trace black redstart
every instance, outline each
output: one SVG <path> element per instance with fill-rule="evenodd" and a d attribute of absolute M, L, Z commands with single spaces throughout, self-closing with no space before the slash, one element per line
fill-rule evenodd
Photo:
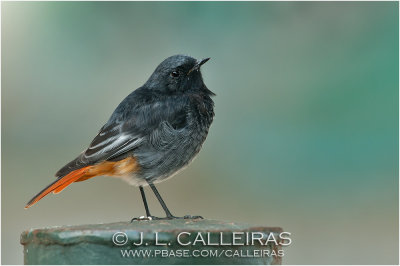
<path fill-rule="evenodd" d="M 145 207 L 147 217 L 141 219 L 203 218 L 199 216 L 192 216 L 176 217 L 172 215 L 157 190 L 154 184 L 165 180 L 190 163 L 198 153 L 207 135 L 214 116 L 214 103 L 210 97 L 216 95 L 208 89 L 203 81 L 200 68 L 209 58 L 204 59 L 199 61 L 189 56 L 181 55 L 174 55 L 164 60 L 155 70 L 145 84 L 128 95 L 117 107 L 106 124 L 102 128 L 86 150 L 56 173 L 57 180 L 45 188 L 28 202 L 25 208 L 28 208 L 51 192 L 58 193 L 72 183 L 86 180 L 96 176 L 107 176 L 120 177 L 132 185 L 139 187 Z M 166 218 L 151 217 L 143 188 L 148 184 L 155 194 L 166 214 Z"/>

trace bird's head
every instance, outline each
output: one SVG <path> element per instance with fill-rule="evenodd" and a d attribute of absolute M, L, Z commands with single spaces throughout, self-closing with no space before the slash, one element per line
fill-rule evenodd
<path fill-rule="evenodd" d="M 170 57 L 169 57 L 159 64 L 145 85 L 149 88 L 155 90 L 170 94 L 180 93 L 188 91 L 202 90 L 204 86 L 202 76 L 199 68 L 211 58 L 206 58 L 201 60 L 197 60 L 192 57 L 184 55 L 175 55 Z"/>

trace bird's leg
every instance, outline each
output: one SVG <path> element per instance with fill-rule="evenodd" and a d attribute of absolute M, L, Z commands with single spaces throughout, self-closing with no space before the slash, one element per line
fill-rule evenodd
<path fill-rule="evenodd" d="M 151 216 L 148 206 L 146 198 L 143 187 L 141 186 L 139 187 L 141 194 L 144 205 L 144 207 L 146 212 L 146 216 L 149 217 Z"/>
<path fill-rule="evenodd" d="M 144 190 L 142 186 L 139 186 L 139 190 L 140 190 L 146 213 L 146 217 L 133 218 L 131 221 L 132 222 L 136 220 L 151 220 L 152 218 L 152 217 L 149 210 L 145 194 Z"/>
<path fill-rule="evenodd" d="M 155 186 L 152 182 L 148 181 L 149 186 L 150 186 L 154 193 L 161 205 L 166 214 L 166 218 L 168 219 L 172 219 L 175 218 L 171 213 L 166 205 L 158 191 Z"/>
<path fill-rule="evenodd" d="M 199 216 L 194 216 L 186 215 L 183 217 L 177 217 L 172 215 L 162 198 L 155 186 L 151 181 L 147 181 L 149 185 L 153 191 L 155 195 L 160 203 L 166 214 L 166 217 L 164 218 L 149 216 L 156 220 L 167 219 L 203 219 L 203 217 Z"/>

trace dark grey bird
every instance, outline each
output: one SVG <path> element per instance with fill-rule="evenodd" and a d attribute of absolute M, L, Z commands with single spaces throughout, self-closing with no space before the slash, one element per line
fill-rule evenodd
<path fill-rule="evenodd" d="M 200 67 L 210 59 L 197 60 L 189 56 L 181 55 L 174 55 L 164 60 L 155 70 L 145 84 L 128 95 L 118 106 L 86 150 L 56 173 L 57 180 L 52 183 L 30 200 L 25 208 L 30 207 L 51 192 L 58 193 L 73 182 L 79 182 L 97 176 L 110 176 L 122 178 L 130 184 L 139 187 L 146 211 L 146 219 L 202 218 L 199 216 L 174 217 L 156 189 L 155 184 L 167 179 L 189 164 L 199 152 L 206 138 L 214 116 L 214 103 L 211 97 L 215 95 L 204 85 Z M 148 185 L 152 189 L 164 210 L 167 217 L 159 218 L 151 215 L 148 206 L 143 187 Z"/>

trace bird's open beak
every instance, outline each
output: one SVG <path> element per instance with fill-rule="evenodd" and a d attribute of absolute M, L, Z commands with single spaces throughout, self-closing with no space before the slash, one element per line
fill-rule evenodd
<path fill-rule="evenodd" d="M 210 58 L 206 58 L 204 59 L 203 59 L 197 62 L 195 66 L 191 69 L 189 71 L 187 74 L 188 76 L 192 71 L 199 70 L 201 66 L 209 60 L 210 60 Z"/>

